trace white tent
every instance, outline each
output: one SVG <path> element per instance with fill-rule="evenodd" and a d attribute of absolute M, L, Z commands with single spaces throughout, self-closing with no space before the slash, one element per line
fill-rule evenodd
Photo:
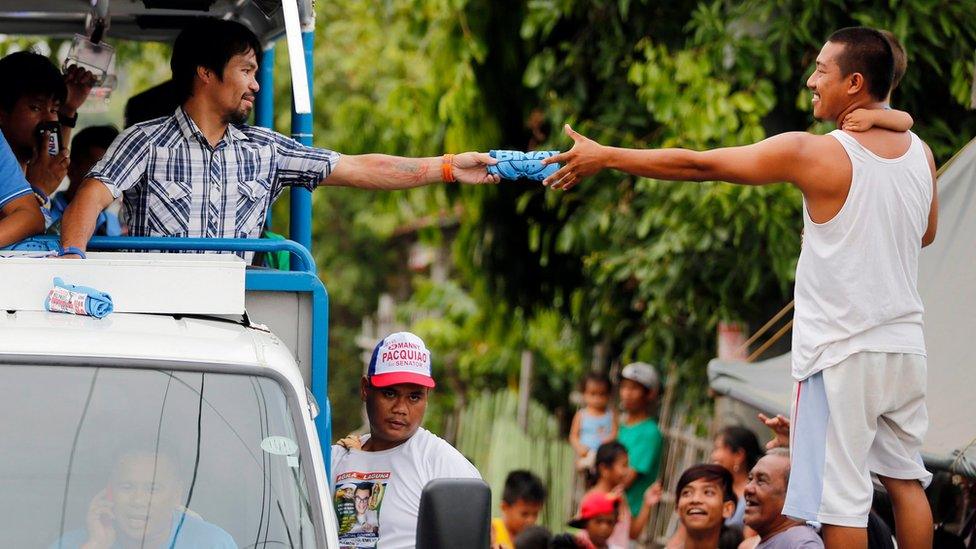
<path fill-rule="evenodd" d="M 928 356 L 928 408 L 930 425 L 922 452 L 929 467 L 951 470 L 976 478 L 976 140 L 973 140 L 946 164 L 938 180 L 939 204 L 939 224 L 936 242 L 923 250 L 920 259 L 918 284 L 925 308 L 925 333 Z M 789 371 L 790 360 L 788 354 L 757 363 L 713 361 L 707 367 L 712 390 L 765 412 L 788 414 L 792 387 Z"/>

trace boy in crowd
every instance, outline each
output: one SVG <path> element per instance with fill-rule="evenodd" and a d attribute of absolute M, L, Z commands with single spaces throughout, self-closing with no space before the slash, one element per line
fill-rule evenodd
<path fill-rule="evenodd" d="M 730 472 L 722 466 L 714 464 L 701 464 L 689 468 L 681 475 L 676 486 L 676 509 L 680 523 L 684 528 L 686 536 L 682 544 L 669 543 L 668 547 L 681 547 L 685 549 L 709 549 L 735 547 L 742 541 L 741 531 L 734 527 L 725 526 L 725 520 L 732 516 L 737 499 L 733 490 L 733 480 Z"/>
<path fill-rule="evenodd" d="M 546 489 L 540 478 L 526 470 L 517 470 L 509 473 L 506 479 L 500 506 L 502 517 L 492 519 L 492 547 L 496 549 L 514 549 L 515 545 L 513 540 L 524 530 L 535 524 L 546 499 Z"/>
<path fill-rule="evenodd" d="M 578 515 L 568 522 L 568 526 L 581 529 L 576 538 L 577 546 L 587 549 L 623 549 L 618 546 L 610 545 L 609 540 L 618 520 L 618 505 L 626 504 L 617 497 L 601 492 L 591 492 L 583 498 Z"/>
<path fill-rule="evenodd" d="M 640 515 L 644 494 L 650 485 L 657 479 L 663 439 L 661 432 L 655 419 L 651 417 L 650 408 L 657 399 L 659 391 L 659 381 L 657 372 L 649 363 L 635 362 L 624 367 L 621 373 L 622 379 L 619 386 L 620 402 L 624 412 L 620 422 L 618 440 L 627 449 L 630 465 L 630 471 L 624 480 L 626 488 L 626 499 L 633 516 Z"/>
<path fill-rule="evenodd" d="M 77 120 L 77 111 L 87 98 L 94 81 L 94 75 L 77 67 L 70 67 L 64 75 L 47 57 L 30 51 L 18 51 L 0 59 L 0 74 L 17 76 L 8 80 L 0 91 L 0 128 L 39 200 L 46 203 L 47 197 L 58 188 L 66 174 L 69 161 L 65 146 L 53 156 L 47 152 L 47 133 L 39 133 L 39 125 L 46 123 L 59 123 L 61 144 L 66 143 Z"/>
<path fill-rule="evenodd" d="M 66 208 L 75 195 L 88 171 L 102 158 L 113 141 L 119 135 L 119 131 L 113 126 L 109 125 L 90 126 L 80 131 L 72 140 L 70 152 L 70 162 L 67 169 L 67 176 L 70 184 L 66 190 L 58 192 L 51 196 L 50 215 L 49 221 L 52 226 L 58 224 Z M 95 235 L 120 236 L 123 232 L 117 215 L 109 209 L 105 209 L 99 216 L 96 222 Z"/>

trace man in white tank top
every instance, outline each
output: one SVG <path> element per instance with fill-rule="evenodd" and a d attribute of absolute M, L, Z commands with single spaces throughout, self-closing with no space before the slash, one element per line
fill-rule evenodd
<path fill-rule="evenodd" d="M 576 142 L 571 150 L 546 160 L 565 164 L 543 183 L 555 189 L 568 189 L 584 178 L 608 167 L 643 177 L 682 181 L 722 181 L 750 185 L 790 182 L 803 192 L 805 233 L 796 275 L 792 370 L 797 383 L 793 409 L 792 468 L 784 514 L 803 520 L 821 522 L 827 548 L 867 548 L 866 523 L 872 500 L 871 474 L 877 475 L 893 500 L 899 547 L 932 547 L 932 516 L 922 487 L 932 478 L 922 465 L 919 450 L 928 424 L 925 406 L 925 347 L 922 332 L 922 304 L 916 287 L 918 251 L 934 240 L 938 221 L 934 161 L 930 149 L 912 133 L 873 128 L 857 135 L 836 131 L 824 136 L 801 132 L 786 132 L 752 145 L 699 152 L 680 149 L 638 150 L 602 146 L 567 127 L 565 132 Z M 880 32 L 866 28 L 847 28 L 833 34 L 817 56 L 816 69 L 805 84 L 813 93 L 814 117 L 841 123 L 847 114 L 859 108 L 881 108 L 891 85 L 893 66 L 891 47 Z"/>

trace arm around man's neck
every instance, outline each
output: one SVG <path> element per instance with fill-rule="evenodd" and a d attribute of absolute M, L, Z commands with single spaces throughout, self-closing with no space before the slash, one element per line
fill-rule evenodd
<path fill-rule="evenodd" d="M 90 178 L 83 181 L 75 196 L 66 209 L 62 219 L 61 232 L 61 240 L 62 248 L 75 247 L 82 250 L 86 249 L 88 241 L 95 231 L 98 215 L 113 202 L 114 197 L 105 184 L 96 179 Z"/>

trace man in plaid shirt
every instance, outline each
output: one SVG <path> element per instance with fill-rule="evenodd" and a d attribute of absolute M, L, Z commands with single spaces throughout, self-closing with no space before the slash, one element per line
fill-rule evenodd
<path fill-rule="evenodd" d="M 182 97 L 173 115 L 133 125 L 117 138 L 101 160 L 90 170 L 62 220 L 62 246 L 69 256 L 82 257 L 99 213 L 117 197 L 123 196 L 122 218 L 132 236 L 247 238 L 260 236 L 267 209 L 285 186 L 296 185 L 312 189 L 321 184 L 382 190 L 410 188 L 437 182 L 496 183 L 499 176 L 487 174 L 486 166 L 495 162 L 486 154 L 473 152 L 429 158 L 406 158 L 378 154 L 348 155 L 306 146 L 271 130 L 243 124 L 252 110 L 259 86 L 256 80 L 260 42 L 250 30 L 236 22 L 207 18 L 183 30 L 174 45 L 171 63 L 174 85 Z"/>

